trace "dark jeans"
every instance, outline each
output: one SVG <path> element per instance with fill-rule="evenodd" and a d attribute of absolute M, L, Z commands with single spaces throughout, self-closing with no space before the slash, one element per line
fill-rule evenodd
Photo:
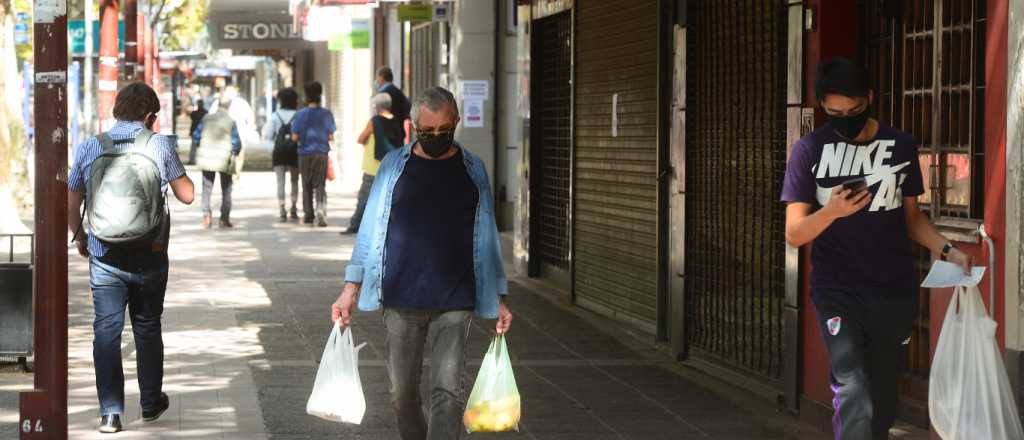
<path fill-rule="evenodd" d="M 350 227 L 358 230 L 360 226 L 364 213 L 370 192 L 376 176 L 374 176 L 367 174 L 363 174 L 362 182 L 358 194 L 357 206 L 350 223 Z"/>
<path fill-rule="evenodd" d="M 916 285 L 897 289 L 876 289 L 872 291 L 816 288 L 812 297 L 817 313 L 822 336 L 828 351 L 831 367 L 831 388 L 834 394 L 833 430 L 837 440 L 889 440 L 888 431 L 895 423 L 898 406 L 898 381 L 901 370 L 901 350 L 911 335 L 913 323 L 917 316 L 918 298 Z"/>
<path fill-rule="evenodd" d="M 388 355 L 388 370 L 391 386 L 390 390 L 392 407 L 396 415 L 402 440 L 448 440 L 457 439 L 463 431 L 462 418 L 466 402 L 464 393 L 463 374 L 465 370 L 465 349 L 472 318 L 472 311 L 450 311 L 412 310 L 385 308 L 383 320 L 387 330 L 386 343 Z M 424 348 L 429 339 L 432 349 L 430 356 L 430 386 L 429 417 L 425 417 L 421 406 L 420 385 Z"/>
<path fill-rule="evenodd" d="M 202 171 L 203 180 L 202 207 L 204 214 L 212 214 L 211 201 L 214 182 L 217 174 L 220 174 L 222 196 L 221 209 L 221 219 L 229 219 L 232 205 L 232 198 L 233 176 L 229 173 L 220 173 L 212 171 Z"/>
<path fill-rule="evenodd" d="M 304 218 L 309 222 L 326 219 L 326 178 L 328 162 L 328 158 L 326 154 L 299 155 L 299 168 L 303 191 L 302 191 Z M 316 203 L 314 212 L 314 198 Z"/>
<path fill-rule="evenodd" d="M 161 330 L 161 318 L 168 275 L 168 259 L 166 253 L 145 252 L 128 255 L 110 255 L 90 258 L 90 283 L 95 311 L 93 355 L 94 359 L 97 391 L 102 415 L 115 414 L 124 414 L 124 376 L 122 363 L 121 338 L 124 325 L 125 310 L 127 306 L 132 324 L 137 360 L 137 372 L 141 396 L 141 405 L 144 410 L 150 410 L 159 404 L 162 389 L 164 348 Z"/>

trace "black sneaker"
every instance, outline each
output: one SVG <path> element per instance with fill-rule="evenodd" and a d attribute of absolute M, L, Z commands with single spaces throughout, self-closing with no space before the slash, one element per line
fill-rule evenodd
<path fill-rule="evenodd" d="M 290 216 L 291 220 L 298 220 L 299 218 L 297 211 L 297 210 L 294 206 L 290 211 Z"/>
<path fill-rule="evenodd" d="M 358 228 L 349 227 L 344 230 L 340 232 L 340 235 L 354 235 L 358 234 Z"/>
<path fill-rule="evenodd" d="M 160 400 L 156 407 L 150 410 L 143 410 L 142 415 L 144 421 L 149 422 L 157 420 L 161 415 L 169 409 L 170 405 L 169 398 L 166 393 L 161 393 Z"/>
<path fill-rule="evenodd" d="M 98 429 L 99 433 L 119 433 L 122 429 L 122 425 L 119 414 L 111 414 L 102 416 Z"/>

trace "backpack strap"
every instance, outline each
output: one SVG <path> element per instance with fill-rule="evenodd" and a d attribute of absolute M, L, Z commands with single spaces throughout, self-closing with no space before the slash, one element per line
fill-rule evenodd
<path fill-rule="evenodd" d="M 114 143 L 112 138 L 108 133 L 104 132 L 96 136 L 96 138 L 99 143 L 101 147 L 101 154 L 109 153 L 114 151 Z"/>
<path fill-rule="evenodd" d="M 141 149 L 145 147 L 154 134 L 153 132 L 145 128 L 143 128 L 137 135 L 135 141 L 135 146 L 137 149 Z"/>

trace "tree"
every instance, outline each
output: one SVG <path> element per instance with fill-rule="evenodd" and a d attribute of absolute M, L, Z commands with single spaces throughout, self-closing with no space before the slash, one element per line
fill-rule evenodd
<path fill-rule="evenodd" d="M 205 31 L 205 25 L 207 16 L 206 1 L 178 1 L 179 5 L 171 8 L 168 16 L 166 25 L 160 39 L 162 49 L 177 50 L 198 49 Z"/>
<path fill-rule="evenodd" d="M 18 105 L 21 95 L 16 49 L 14 43 L 14 3 L 10 0 L 0 0 L 0 76 L 0 115 L 0 230 L 22 232 L 23 226 L 18 217 L 18 204 L 12 194 L 19 194 L 25 197 L 28 183 L 24 175 L 15 173 L 14 165 L 24 165 L 24 127 L 19 116 Z"/>

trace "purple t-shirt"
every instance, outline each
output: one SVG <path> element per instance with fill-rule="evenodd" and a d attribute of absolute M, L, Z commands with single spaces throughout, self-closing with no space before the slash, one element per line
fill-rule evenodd
<path fill-rule="evenodd" d="M 903 197 L 915 197 L 924 193 L 916 140 L 910 135 L 880 123 L 875 140 L 861 144 L 846 142 L 828 124 L 799 140 L 794 146 L 787 167 L 781 201 L 810 203 L 817 208 L 829 202 L 832 188 L 857 177 L 865 177 L 874 198 L 864 209 L 850 216 L 836 220 L 812 243 L 812 288 L 841 287 L 847 288 L 914 285 L 917 276 L 913 263 L 912 251 L 903 204 Z"/>

